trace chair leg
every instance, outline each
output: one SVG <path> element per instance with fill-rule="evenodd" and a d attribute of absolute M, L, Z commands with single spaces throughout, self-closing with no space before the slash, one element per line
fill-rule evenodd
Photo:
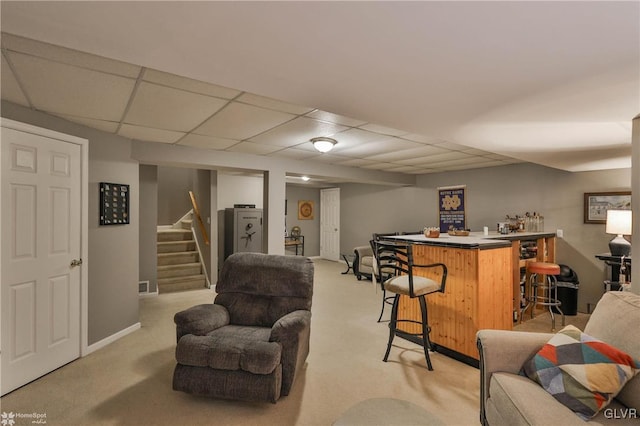
<path fill-rule="evenodd" d="M 382 304 L 381 311 L 379 317 L 377 321 L 378 323 L 381 322 L 382 317 L 383 315 L 386 302 L 386 291 L 384 288 L 384 283 L 382 286 Z"/>
<path fill-rule="evenodd" d="M 430 330 L 428 323 L 428 317 L 426 300 L 424 295 L 419 297 L 420 307 L 421 305 L 422 321 L 423 347 L 426 360 L 429 372 L 433 370 L 432 364 L 430 359 L 429 350 L 432 348 L 429 336 Z"/>
<path fill-rule="evenodd" d="M 383 360 L 386 363 L 391 349 L 393 340 L 395 336 L 397 324 L 397 316 L 399 296 L 400 295 L 396 294 L 393 301 L 391 317 L 389 324 L 389 334 L 388 345 Z M 384 304 L 384 298 L 383 301 Z"/>

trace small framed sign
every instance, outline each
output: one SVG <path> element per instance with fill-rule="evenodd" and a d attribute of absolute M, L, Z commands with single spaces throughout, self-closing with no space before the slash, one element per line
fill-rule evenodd
<path fill-rule="evenodd" d="M 440 232 L 445 233 L 451 229 L 456 230 L 466 230 L 466 186 L 460 185 L 461 186 L 443 187 L 438 188 L 439 222 Z"/>
<path fill-rule="evenodd" d="M 129 216 L 129 192 L 130 194 L 129 185 L 104 182 L 100 182 L 100 225 L 121 225 L 130 223 Z"/>

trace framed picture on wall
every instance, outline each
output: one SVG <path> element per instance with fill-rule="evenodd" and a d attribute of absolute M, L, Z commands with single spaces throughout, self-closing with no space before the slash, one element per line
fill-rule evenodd
<path fill-rule="evenodd" d="M 584 193 L 584 223 L 599 224 L 605 224 L 606 222 L 607 210 L 631 210 L 631 191 L 619 191 L 617 192 L 598 192 Z"/>
<path fill-rule="evenodd" d="M 100 225 L 122 225 L 130 223 L 129 214 L 129 185 L 116 183 L 100 182 L 99 186 L 100 190 Z"/>
<path fill-rule="evenodd" d="M 298 220 L 310 220 L 314 219 L 314 202 L 310 200 L 298 200 Z"/>

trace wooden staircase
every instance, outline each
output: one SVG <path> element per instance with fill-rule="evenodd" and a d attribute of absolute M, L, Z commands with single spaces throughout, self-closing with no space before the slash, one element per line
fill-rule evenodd
<path fill-rule="evenodd" d="M 191 228 L 191 220 L 181 220 L 181 229 L 167 228 L 158 228 L 157 235 L 157 245 L 158 259 L 157 263 L 158 289 L 159 293 L 164 293 L 206 288 L 206 279 L 203 273 L 196 245 Z"/>

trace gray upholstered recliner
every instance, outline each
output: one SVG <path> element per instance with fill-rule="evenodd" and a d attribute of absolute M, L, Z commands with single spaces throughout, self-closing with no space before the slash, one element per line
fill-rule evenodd
<path fill-rule="evenodd" d="M 173 379 L 173 389 L 199 395 L 238 400 L 275 402 L 283 395 L 288 395 L 297 374 L 307 358 L 309 347 L 312 295 L 313 291 L 314 266 L 310 259 L 304 257 L 273 255 L 254 253 L 237 253 L 228 257 L 224 264 L 216 287 L 217 295 L 213 303 L 198 305 L 176 314 L 174 319 L 177 333 L 176 366 Z"/>

